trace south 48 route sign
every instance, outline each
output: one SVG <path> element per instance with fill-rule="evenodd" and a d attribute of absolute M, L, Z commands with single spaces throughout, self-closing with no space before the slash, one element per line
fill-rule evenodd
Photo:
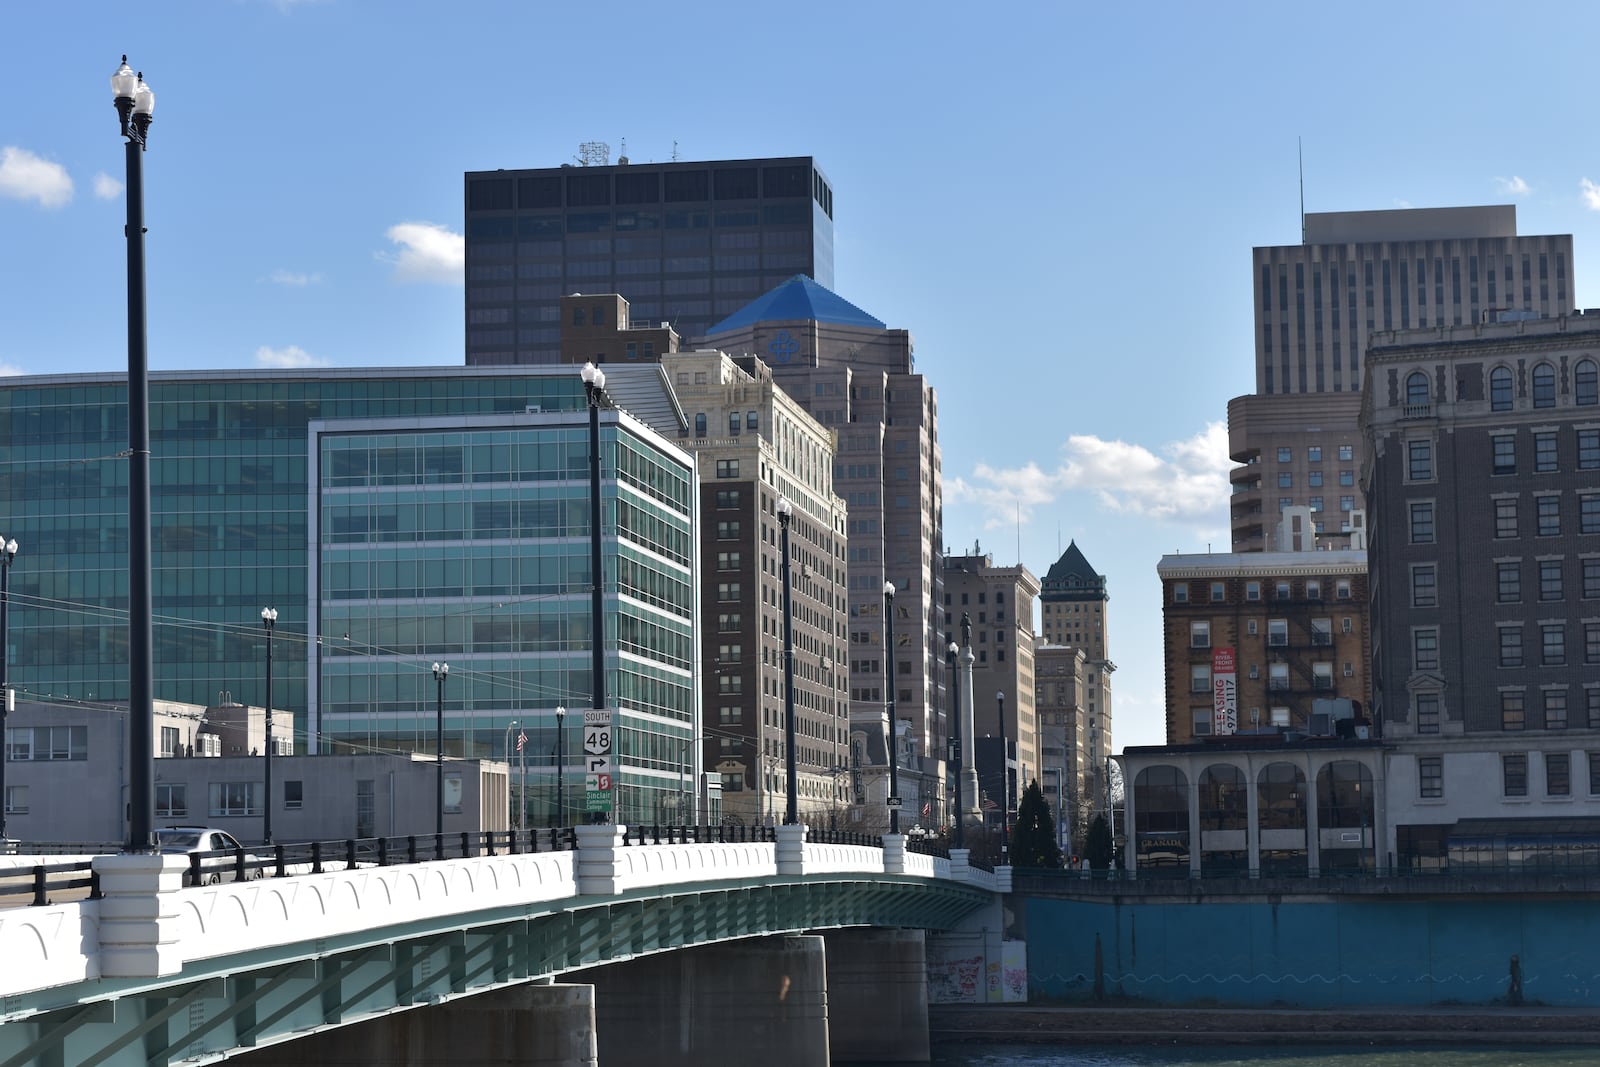
<path fill-rule="evenodd" d="M 614 777 L 611 759 L 612 747 L 613 717 L 610 709 L 584 710 L 583 744 L 585 765 L 585 789 L 586 811 L 590 813 L 612 813 L 614 806 Z"/>

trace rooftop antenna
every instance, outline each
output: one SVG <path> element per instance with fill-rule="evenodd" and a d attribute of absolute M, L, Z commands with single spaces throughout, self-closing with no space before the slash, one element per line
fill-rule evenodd
<path fill-rule="evenodd" d="M 671 160 L 674 163 L 678 161 L 679 154 L 678 151 L 678 144 L 677 140 L 673 140 L 673 146 Z"/>
<path fill-rule="evenodd" d="M 1021 567 L 1021 532 L 1020 509 L 1020 498 L 1016 503 L 1016 513 L 1017 517 L 1016 522 L 1017 546 L 1017 565 Z"/>
<path fill-rule="evenodd" d="M 578 159 L 582 166 L 604 166 L 609 165 L 610 157 L 610 146 L 607 142 L 592 141 L 580 143 Z"/>
<path fill-rule="evenodd" d="M 1297 136 L 1297 154 L 1299 163 L 1300 219 L 1303 245 L 1306 241 L 1304 190 L 1303 139 Z"/>

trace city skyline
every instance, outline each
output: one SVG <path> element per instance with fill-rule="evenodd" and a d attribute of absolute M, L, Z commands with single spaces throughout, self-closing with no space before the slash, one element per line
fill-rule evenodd
<path fill-rule="evenodd" d="M 1576 305 L 1599 304 L 1600 164 L 1573 147 L 1588 10 L 1575 6 L 1542 8 L 1539 107 L 1515 79 L 1469 96 L 1457 57 L 1486 49 L 1489 5 L 1470 5 L 1447 25 L 1426 14 L 1360 4 L 1340 26 L 1296 10 L 1244 10 L 1231 20 L 1179 9 L 1153 25 L 1129 14 L 1024 8 L 1002 25 L 967 27 L 954 18 L 902 19 L 895 7 L 823 10 L 799 25 L 717 3 L 686 12 L 672 32 L 673 56 L 749 54 L 776 89 L 729 92 L 734 77 L 676 75 L 670 60 L 645 78 L 593 84 L 589 42 L 649 20 L 642 4 L 536 15 L 512 4 L 480 4 L 465 14 L 411 3 L 386 7 L 283 0 L 106 13 L 69 33 L 51 8 L 13 12 L 14 39 L 35 42 L 7 65 L 19 92 L 0 131 L 1 373 L 113 372 L 125 365 L 122 155 L 107 79 L 124 51 L 158 94 L 145 171 L 152 369 L 464 365 L 461 178 L 468 170 L 556 166 L 596 139 L 643 162 L 813 155 L 837 189 L 835 292 L 917 340 L 918 368 L 941 393 L 948 548 L 983 547 L 1042 575 L 1073 538 L 1106 577 L 1117 618 L 1117 747 L 1162 741 L 1159 556 L 1228 547 L 1226 401 L 1253 388 L 1251 248 L 1296 240 L 1301 202 L 1295 137 L 1303 135 L 1307 211 L 1515 203 L 1522 234 L 1573 234 Z M 1434 85 L 1427 122 L 1393 122 L 1397 77 L 1373 25 L 1380 18 L 1389 38 L 1430 42 L 1407 56 L 1406 85 Z M 1278 93 L 1262 80 L 1261 57 L 1293 49 L 1304 59 L 1306 92 Z"/>

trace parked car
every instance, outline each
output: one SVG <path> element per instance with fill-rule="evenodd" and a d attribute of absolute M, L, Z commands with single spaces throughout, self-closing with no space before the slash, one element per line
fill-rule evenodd
<path fill-rule="evenodd" d="M 163 854 L 181 855 L 206 854 L 200 859 L 203 881 L 207 884 L 218 884 L 227 879 L 231 880 L 231 872 L 235 869 L 237 854 L 243 850 L 241 843 L 228 832 L 213 828 L 197 826 L 174 826 L 155 831 L 159 851 Z M 263 877 L 257 856 L 247 852 L 243 855 L 246 866 L 246 877 L 251 879 Z M 184 884 L 194 884 L 193 865 L 185 875 Z"/>

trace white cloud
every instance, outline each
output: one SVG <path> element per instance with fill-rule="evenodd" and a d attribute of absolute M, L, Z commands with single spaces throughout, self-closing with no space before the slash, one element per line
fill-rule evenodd
<path fill-rule="evenodd" d="M 464 237 L 443 226 L 431 223 L 409 222 L 391 226 L 386 235 L 398 248 L 398 252 L 378 252 L 377 258 L 394 266 L 396 280 L 462 284 L 464 269 Z"/>
<path fill-rule="evenodd" d="M 12 364 L 0 362 L 0 377 L 13 376 L 18 376 L 25 373 L 22 369 Z"/>
<path fill-rule="evenodd" d="M 1214 421 L 1192 437 L 1162 445 L 1159 455 L 1142 445 L 1086 435 L 1071 435 L 1062 448 L 1062 462 L 1050 472 L 1031 462 L 1019 468 L 1003 469 L 979 463 L 970 479 L 958 478 L 946 482 L 946 496 L 953 501 L 974 501 L 990 513 L 987 528 L 1005 527 L 1030 518 L 1036 509 L 1072 491 L 1088 492 L 1104 511 L 1159 520 L 1214 519 L 1229 497 L 1229 461 L 1226 424 Z"/>
<path fill-rule="evenodd" d="M 292 287 L 303 287 L 320 283 L 323 277 L 318 273 L 294 272 L 280 269 L 272 272 L 268 280 L 275 284 Z"/>
<path fill-rule="evenodd" d="M 1510 178 L 1498 177 L 1494 179 L 1498 191 L 1504 195 L 1521 196 L 1528 196 L 1532 190 L 1526 181 L 1519 176 L 1513 176 Z"/>
<path fill-rule="evenodd" d="M 1592 210 L 1600 211 L 1600 186 L 1586 177 L 1581 179 L 1580 186 L 1581 194 L 1586 207 Z"/>
<path fill-rule="evenodd" d="M 102 172 L 96 174 L 93 180 L 93 189 L 95 197 L 106 200 L 115 199 L 121 195 L 124 187 L 122 182 Z"/>
<path fill-rule="evenodd" d="M 263 344 L 256 351 L 257 364 L 264 367 L 281 368 L 295 368 L 329 366 L 328 361 L 311 355 L 301 348 L 293 345 L 277 350 Z"/>
<path fill-rule="evenodd" d="M 23 149 L 12 146 L 0 147 L 0 196 L 23 200 L 37 200 L 40 206 L 47 208 L 60 208 L 72 199 L 73 183 L 65 168 Z"/>

